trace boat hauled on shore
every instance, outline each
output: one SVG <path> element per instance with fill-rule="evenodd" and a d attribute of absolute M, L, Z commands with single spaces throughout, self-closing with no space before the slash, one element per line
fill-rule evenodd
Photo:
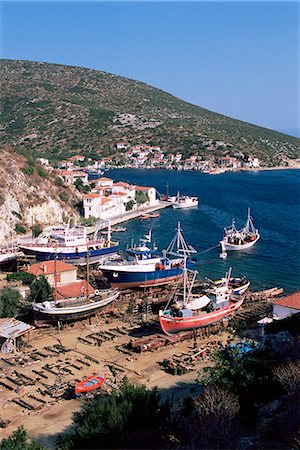
<path fill-rule="evenodd" d="M 183 274 L 183 270 L 184 254 L 189 256 L 197 251 L 191 247 L 187 245 L 182 234 L 181 226 L 179 221 L 176 234 L 167 249 L 162 252 L 162 257 L 158 253 L 155 245 L 151 245 L 152 237 L 151 230 L 145 239 L 141 239 L 139 245 L 135 246 L 133 245 L 125 250 L 125 257 L 121 256 L 110 259 L 99 265 L 99 268 L 107 279 L 112 287 L 117 287 L 121 289 L 140 288 L 151 286 L 159 286 L 164 285 L 182 280 Z M 187 264 L 191 263 L 190 257 Z"/>
<path fill-rule="evenodd" d="M 70 321 L 83 319 L 97 314 L 119 297 L 119 291 L 110 289 L 105 289 L 103 290 L 96 290 L 91 293 L 87 292 L 79 297 L 61 299 L 59 300 L 55 299 L 51 301 L 47 300 L 41 303 L 34 303 L 32 307 L 34 316 L 34 322 L 37 327 L 39 327 Z M 86 291 L 89 291 L 88 286 Z"/>
<path fill-rule="evenodd" d="M 36 238 L 27 240 L 21 239 L 18 244 L 19 248 L 26 254 L 35 255 L 37 261 L 44 261 L 56 259 L 76 264 L 86 260 L 88 251 L 89 252 L 90 262 L 98 261 L 110 254 L 116 253 L 119 249 L 118 242 L 113 242 L 111 239 L 110 225 L 107 238 L 99 239 L 98 236 L 99 229 L 97 228 L 92 239 L 88 239 L 86 228 L 81 226 L 76 226 L 72 228 L 66 226 L 52 229 L 48 232 L 44 232 Z"/>
<path fill-rule="evenodd" d="M 185 263 L 184 274 L 184 288 L 182 298 L 177 299 L 171 306 L 167 305 L 165 309 L 159 312 L 160 325 L 163 331 L 168 335 L 172 335 L 184 331 L 196 329 L 216 323 L 235 312 L 243 303 L 244 297 L 237 295 L 233 295 L 233 290 L 229 287 L 230 271 L 218 286 L 217 284 L 208 289 L 204 295 L 194 294 L 192 292 L 194 282 L 197 275 L 197 271 L 194 271 L 193 279 L 189 287 L 187 280 L 187 269 Z"/>

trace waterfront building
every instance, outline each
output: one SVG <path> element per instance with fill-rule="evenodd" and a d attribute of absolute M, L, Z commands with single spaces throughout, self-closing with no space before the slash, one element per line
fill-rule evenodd
<path fill-rule="evenodd" d="M 285 297 L 278 299 L 273 302 L 273 317 L 276 319 L 283 319 L 292 315 L 300 313 L 300 291 L 298 291 L 294 293 Z"/>

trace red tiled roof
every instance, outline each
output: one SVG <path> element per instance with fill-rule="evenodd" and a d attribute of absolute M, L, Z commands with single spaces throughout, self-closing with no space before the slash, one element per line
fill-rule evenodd
<path fill-rule="evenodd" d="M 94 288 L 89 284 L 88 284 L 86 280 L 81 280 L 72 283 L 66 284 L 68 285 L 58 286 L 55 290 L 55 299 L 57 300 L 61 300 L 67 298 L 80 297 L 89 294 L 93 294 L 94 292 Z"/>
<path fill-rule="evenodd" d="M 140 191 L 149 191 L 147 190 L 151 189 L 151 187 L 141 186 L 135 186 L 135 190 Z"/>
<path fill-rule="evenodd" d="M 104 181 L 114 181 L 112 179 L 105 177 L 102 177 L 96 181 L 101 181 L 99 182 Z"/>
<path fill-rule="evenodd" d="M 272 303 L 277 305 L 300 310 L 300 291 L 299 291 L 287 296 L 274 301 L 274 302 Z"/>
<path fill-rule="evenodd" d="M 101 196 L 100 194 L 93 193 L 89 193 L 91 194 L 85 194 L 83 198 L 86 199 L 90 199 L 102 197 Z"/>
<path fill-rule="evenodd" d="M 36 263 L 30 266 L 30 267 L 27 271 L 31 274 L 35 276 L 46 275 L 63 272 L 77 270 L 75 269 L 77 268 L 70 264 L 65 263 L 61 261 L 57 261 L 54 260 L 50 261 L 46 261 L 38 263 Z"/>
<path fill-rule="evenodd" d="M 114 186 L 126 187 L 130 187 L 130 184 L 129 184 L 125 182 L 120 181 L 116 183 L 114 183 Z"/>

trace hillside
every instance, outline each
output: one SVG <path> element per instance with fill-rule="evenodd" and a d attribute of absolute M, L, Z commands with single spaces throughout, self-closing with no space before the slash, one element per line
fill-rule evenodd
<path fill-rule="evenodd" d="M 72 205 L 78 201 L 77 195 L 74 189 L 68 186 L 57 186 L 55 183 L 56 175 L 49 174 L 39 165 L 35 161 L 18 154 L 9 146 L 4 146 L 0 150 L 0 244 L 6 241 L 5 237 L 11 239 L 31 230 L 32 225 L 38 225 L 42 226 L 67 222 L 70 217 L 74 219 L 79 216 Z"/>
<path fill-rule="evenodd" d="M 0 131 L 0 143 L 6 143 L 19 147 L 32 150 L 39 154 L 57 158 L 76 153 L 94 154 L 100 152 L 104 155 L 111 154 L 117 141 L 124 140 L 132 144 L 145 143 L 161 146 L 162 150 L 174 153 L 180 151 L 189 154 L 197 153 L 206 158 L 227 153 L 233 156 L 244 153 L 259 157 L 264 164 L 274 166 L 289 158 L 300 158 L 299 139 L 224 116 L 190 104 L 158 89 L 137 81 L 99 71 L 78 67 L 26 61 L 2 60 L 0 70 L 2 93 L 2 125 Z M 227 144 L 222 146 L 219 142 Z"/>

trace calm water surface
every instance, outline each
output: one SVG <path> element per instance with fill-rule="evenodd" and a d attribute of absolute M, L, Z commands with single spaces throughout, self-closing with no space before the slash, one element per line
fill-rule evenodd
<path fill-rule="evenodd" d="M 122 247 L 141 237 L 151 228 L 153 232 L 153 237 L 159 249 L 165 248 L 173 237 L 178 220 L 180 220 L 186 240 L 198 250 L 197 269 L 201 277 L 216 278 L 224 275 L 231 265 L 234 276 L 245 275 L 251 277 L 252 289 L 263 289 L 276 286 L 284 288 L 287 293 L 300 289 L 300 252 L 299 248 L 300 234 L 300 171 L 295 170 L 233 173 L 211 175 L 187 171 L 183 172 L 162 170 L 118 169 L 107 172 L 107 175 L 115 180 L 122 180 L 130 183 L 153 186 L 161 193 L 166 193 L 166 184 L 169 185 L 170 194 L 175 194 L 178 190 L 183 194 L 199 196 L 200 201 L 198 209 L 176 210 L 169 208 L 160 211 L 160 217 L 146 221 L 134 220 L 126 224 L 127 229 L 126 233 L 115 234 L 116 238 L 120 239 Z M 260 231 L 261 238 L 253 248 L 239 252 L 229 252 L 227 260 L 220 260 L 219 255 L 220 251 L 219 247 L 204 253 L 204 251 L 217 245 L 223 234 L 223 228 L 230 225 L 234 216 L 238 228 L 242 227 L 245 221 L 248 206 L 250 206 L 254 224 Z"/>

